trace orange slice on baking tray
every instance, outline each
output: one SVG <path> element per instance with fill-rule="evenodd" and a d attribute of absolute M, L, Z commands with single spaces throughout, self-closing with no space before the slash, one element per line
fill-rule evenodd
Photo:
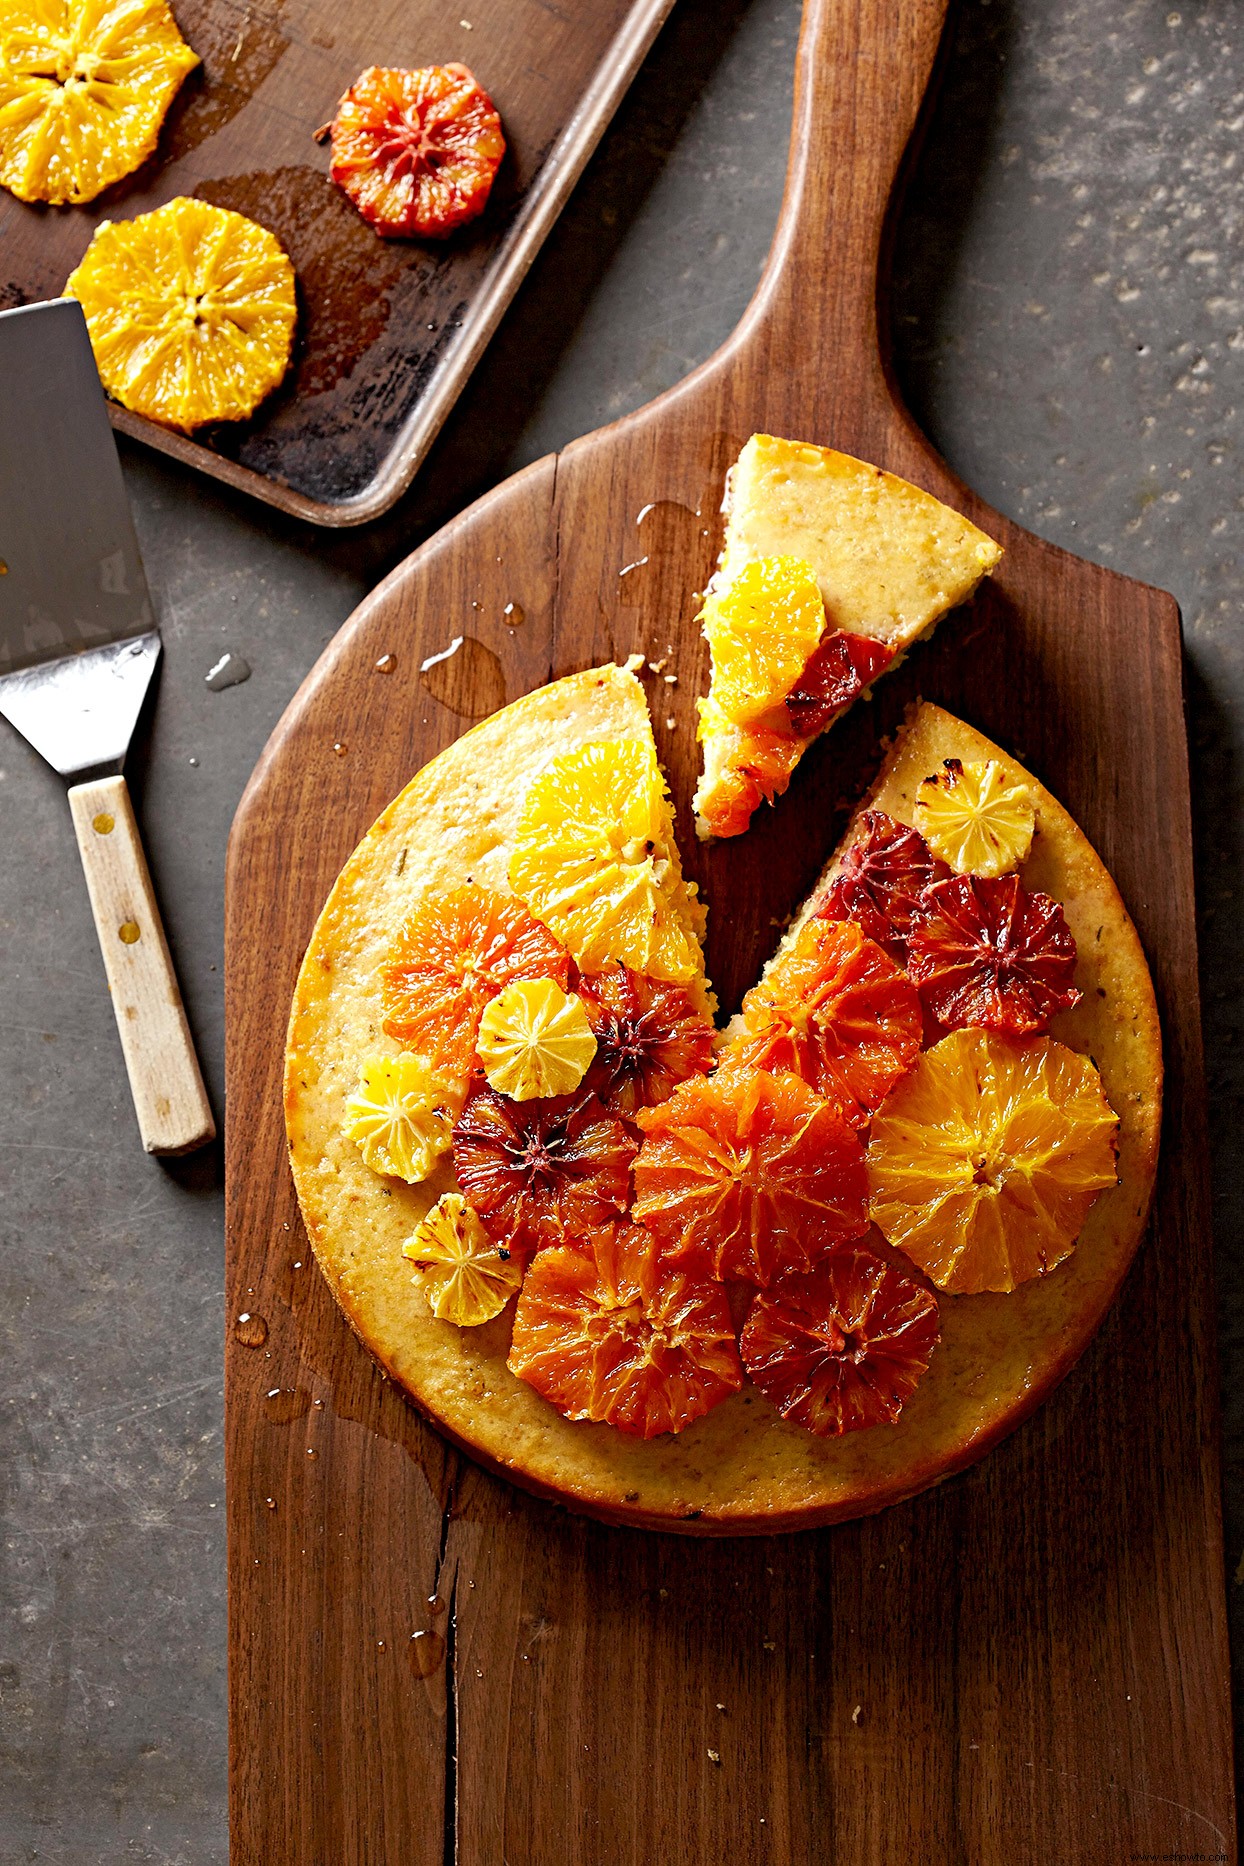
<path fill-rule="evenodd" d="M 389 237 L 443 237 L 483 212 L 506 146 L 499 116 L 491 99 L 464 64 L 413 69 L 368 67 L 344 95 L 331 126 L 331 176 L 377 233 Z"/>

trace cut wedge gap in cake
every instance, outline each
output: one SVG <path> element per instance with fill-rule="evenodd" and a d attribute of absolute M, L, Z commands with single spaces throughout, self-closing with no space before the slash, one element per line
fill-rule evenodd
<path fill-rule="evenodd" d="M 713 658 L 709 694 L 699 704 L 703 771 L 693 804 L 700 838 L 742 834 L 759 804 L 783 794 L 807 746 L 953 608 L 967 601 L 1002 557 L 1002 548 L 977 527 L 930 494 L 874 466 L 830 449 L 759 434 L 748 439 L 726 481 L 724 548 L 705 597 L 700 621 Z"/>

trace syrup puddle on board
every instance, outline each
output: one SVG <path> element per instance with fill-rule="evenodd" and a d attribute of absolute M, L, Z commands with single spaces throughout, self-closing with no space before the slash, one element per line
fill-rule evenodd
<path fill-rule="evenodd" d="M 506 702 L 506 687 L 501 662 L 495 653 L 470 635 L 455 639 L 446 650 L 421 662 L 421 684 L 431 696 L 461 718 L 479 719 L 499 710 Z"/>

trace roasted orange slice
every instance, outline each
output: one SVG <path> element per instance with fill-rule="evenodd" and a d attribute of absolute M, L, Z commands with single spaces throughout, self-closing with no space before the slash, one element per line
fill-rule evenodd
<path fill-rule="evenodd" d="M 369 1055 L 362 1064 L 359 1085 L 345 1104 L 345 1131 L 358 1146 L 365 1164 L 376 1172 L 400 1178 L 415 1185 L 428 1177 L 440 1155 L 451 1145 L 451 1119 L 444 1086 L 417 1057 L 404 1052 L 397 1056 Z"/>
<path fill-rule="evenodd" d="M 773 1072 L 791 1071 L 838 1108 L 851 1125 L 861 1126 L 914 1061 L 921 1047 L 923 1020 L 919 994 L 900 968 L 854 924 L 813 918 L 805 923 L 791 948 L 776 960 L 742 1002 L 742 1028 L 729 1047 L 729 1061 Z"/>
<path fill-rule="evenodd" d="M 100 223 L 84 258 L 66 283 L 64 295 L 81 303 L 103 387 L 122 405 L 163 425 L 189 432 L 206 423 L 246 419 L 282 380 L 289 365 L 297 316 L 294 267 L 270 231 L 238 213 L 183 196 L 131 221 Z"/>
<path fill-rule="evenodd" d="M 434 1316 L 460 1327 L 477 1327 L 491 1320 L 503 1310 L 522 1282 L 522 1270 L 510 1253 L 500 1251 L 460 1193 L 445 1193 L 402 1247 L 404 1256 L 417 1266 L 413 1281 L 421 1288 Z"/>
<path fill-rule="evenodd" d="M 375 230 L 385 237 L 443 237 L 482 213 L 506 148 L 500 117 L 492 101 L 465 65 L 452 64 L 413 70 L 371 67 L 362 73 L 341 100 L 331 127 L 331 176 Z"/>
<path fill-rule="evenodd" d="M 547 978 L 566 988 L 570 959 L 555 938 L 516 900 L 474 885 L 424 898 L 404 926 L 382 972 L 384 1027 L 388 1034 L 416 1051 L 435 1068 L 458 1079 L 470 1076 L 474 1067 L 480 1019 L 485 1006 L 511 982 Z"/>
<path fill-rule="evenodd" d="M 996 878 L 957 876 L 935 883 L 925 894 L 909 938 L 908 970 L 932 1016 L 946 1028 L 976 1025 L 1020 1035 L 1043 1029 L 1057 1012 L 1073 1007 L 1080 995 L 1073 982 L 1077 950 L 1060 905 L 1045 894 L 1028 892 L 1014 874 Z"/>
<path fill-rule="evenodd" d="M 940 1331 L 936 1298 L 920 1284 L 864 1249 L 836 1250 L 811 1275 L 788 1275 L 754 1298 L 739 1341 L 747 1374 L 783 1416 L 824 1437 L 895 1421 L 926 1371 Z"/>
<path fill-rule="evenodd" d="M 998 759 L 965 762 L 954 757 L 944 760 L 941 770 L 920 782 L 913 808 L 917 823 L 933 850 L 957 872 L 992 877 L 1013 871 L 1028 857 L 1035 829 L 1035 801 L 1029 785 L 1006 776 Z"/>
<path fill-rule="evenodd" d="M 85 203 L 138 168 L 154 150 L 164 117 L 185 76 L 201 62 L 181 36 L 166 0 L 2 0 L 0 7 L 0 183 L 26 202 Z"/>
<path fill-rule="evenodd" d="M 640 1107 L 653 1106 L 666 1099 L 683 1079 L 708 1072 L 713 1060 L 714 1024 L 696 1008 L 683 987 L 640 976 L 617 964 L 598 973 L 581 977 L 578 990 L 596 1041 L 596 1057 L 586 1081 L 611 1111 L 629 1117 Z"/>
<path fill-rule="evenodd" d="M 453 1130 L 454 1176 L 493 1239 L 521 1257 L 537 1249 L 610 1226 L 624 1213 L 629 1199 L 629 1175 L 637 1144 L 625 1127 L 588 1094 L 517 1103 L 482 1085 L 473 1090 Z"/>
<path fill-rule="evenodd" d="M 568 1094 L 579 1087 L 596 1053 L 596 1042 L 580 997 L 566 992 L 550 978 L 512 982 L 486 1006 L 480 1020 L 477 1048 L 490 1087 L 518 1101 Z"/>
<path fill-rule="evenodd" d="M 831 920 L 854 920 L 866 936 L 880 945 L 901 964 L 906 963 L 907 937 L 925 889 L 936 880 L 948 877 L 951 870 L 931 852 L 920 833 L 876 809 L 861 816 L 858 835 L 845 852 L 839 868 L 814 903 L 815 915 Z"/>
<path fill-rule="evenodd" d="M 640 1111 L 637 1120 L 646 1137 L 636 1160 L 634 1217 L 649 1227 L 668 1252 L 700 1273 L 748 1281 L 765 1288 L 783 1270 L 812 1270 L 827 1250 L 861 1235 L 867 1226 L 867 1186 L 861 1142 L 839 1113 L 794 1075 L 772 1075 L 756 1069 L 730 1069 L 710 1078 L 693 1077 L 658 1107 Z"/>
<path fill-rule="evenodd" d="M 741 1387 L 742 1375 L 726 1294 L 719 1284 L 697 1279 L 663 1260 L 653 1236 L 636 1225 L 621 1225 L 606 1234 L 541 1251 L 527 1273 L 517 1309 L 508 1366 L 571 1420 L 604 1422 L 645 1439 L 665 1433 L 677 1433 Z"/>
<path fill-rule="evenodd" d="M 1018 1040 L 975 1028 L 955 1031 L 922 1055 L 912 1072 L 896 1086 L 873 1120 L 868 1155 L 872 1217 L 890 1242 L 903 1250 L 938 1287 L 955 1294 L 1008 1290 L 1053 1269 L 1069 1254 L 1098 1193 L 1116 1182 L 1117 1118 L 1105 1098 L 1098 1073 L 1092 1062 L 1049 1038 Z"/>

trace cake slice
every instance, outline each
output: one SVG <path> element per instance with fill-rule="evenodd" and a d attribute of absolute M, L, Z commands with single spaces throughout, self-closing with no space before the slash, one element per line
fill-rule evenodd
<path fill-rule="evenodd" d="M 1001 547 L 973 524 L 921 489 L 866 463 L 829 449 L 758 434 L 747 441 L 727 480 L 724 546 L 700 616 L 713 658 L 710 691 L 699 707 L 704 769 L 693 804 L 701 838 L 742 834 L 759 804 L 783 793 L 806 746 L 952 608 L 968 599 L 1001 558 Z"/>

